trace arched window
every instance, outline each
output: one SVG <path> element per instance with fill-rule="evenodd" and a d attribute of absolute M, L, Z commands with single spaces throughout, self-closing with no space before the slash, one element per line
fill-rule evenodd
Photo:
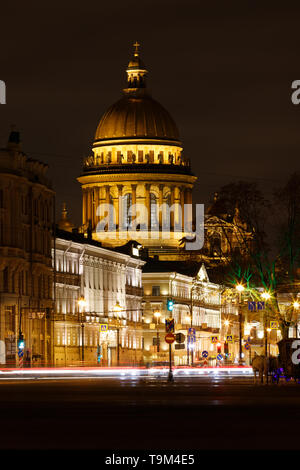
<path fill-rule="evenodd" d="M 158 230 L 159 223 L 158 216 L 158 209 L 157 198 L 155 194 L 151 193 L 150 194 L 150 204 L 151 222 L 151 228 Z"/>
<path fill-rule="evenodd" d="M 211 256 L 221 256 L 221 238 L 220 234 L 214 233 L 211 238 L 210 241 L 210 246 Z"/>

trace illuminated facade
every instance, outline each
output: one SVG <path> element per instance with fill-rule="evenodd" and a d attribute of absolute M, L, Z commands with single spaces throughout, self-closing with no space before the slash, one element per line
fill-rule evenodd
<path fill-rule="evenodd" d="M 171 317 L 175 319 L 175 333 L 183 333 L 185 336 L 184 349 L 176 349 L 173 345 L 174 360 L 176 365 L 184 365 L 191 361 L 187 354 L 187 344 L 188 330 L 191 326 L 195 329 L 196 340 L 193 344 L 193 360 L 198 363 L 202 361 L 201 352 L 206 349 L 214 362 L 209 364 L 214 365 L 217 353 L 216 344 L 212 344 L 211 336 L 219 336 L 221 327 L 221 290 L 219 285 L 210 282 L 204 264 L 200 268 L 196 264 L 192 268 L 186 265 L 179 266 L 176 262 L 162 262 L 149 262 L 143 269 L 143 276 L 144 296 L 143 300 L 145 348 L 144 355 L 145 362 L 168 361 L 168 346 L 164 339 L 165 335 L 165 319 Z M 173 298 L 174 306 L 172 313 L 167 310 L 167 298 Z M 156 337 L 160 337 L 160 346 L 158 349 Z"/>
<path fill-rule="evenodd" d="M 51 360 L 51 323 L 50 319 L 53 307 L 52 290 L 51 243 L 53 222 L 54 202 L 54 194 L 46 175 L 47 165 L 26 156 L 21 149 L 19 132 L 11 131 L 7 148 L 0 149 L 0 362 L 14 365 L 19 363 L 17 352 L 17 341 L 20 333 L 25 339 L 24 364 L 44 364 Z"/>
<path fill-rule="evenodd" d="M 133 243 L 123 247 L 122 252 L 102 248 L 100 244 L 91 239 L 87 239 L 80 235 L 58 229 L 53 250 L 53 261 L 55 284 L 55 316 L 53 341 L 54 355 L 54 362 L 56 366 L 64 366 L 84 362 L 85 365 L 107 365 L 112 366 L 128 364 L 141 364 L 143 344 L 141 303 L 142 297 L 142 281 L 141 268 L 144 262 L 140 260 L 137 249 Z M 83 300 L 83 305 L 80 305 L 79 299 Z M 108 331 L 100 331 L 104 327 Z M 99 362 L 97 357 L 102 356 Z"/>
<path fill-rule="evenodd" d="M 108 109 L 101 119 L 96 132 L 91 156 L 84 160 L 83 171 L 78 180 L 82 187 L 82 230 L 86 232 L 90 230 L 94 239 L 100 241 L 106 246 L 119 246 L 131 239 L 136 240 L 149 249 L 149 253 L 159 255 L 161 259 L 179 249 L 179 242 L 185 235 L 184 216 L 185 204 L 192 204 L 192 187 L 197 178 L 192 174 L 189 160 L 184 156 L 182 146 L 176 125 L 167 111 L 151 97 L 146 85 L 147 71 L 139 55 L 137 44 L 133 56 L 127 67 L 127 86 L 123 91 L 123 97 Z M 185 213 L 186 220 L 191 219 L 191 214 Z M 165 234 L 169 223 L 170 235 Z M 174 208 L 170 214 L 170 207 Z"/>

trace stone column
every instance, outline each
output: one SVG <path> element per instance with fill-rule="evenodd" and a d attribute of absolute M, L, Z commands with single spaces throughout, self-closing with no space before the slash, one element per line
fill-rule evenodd
<path fill-rule="evenodd" d="M 174 201 L 175 205 L 174 222 L 174 231 L 179 231 L 181 227 L 182 223 L 181 218 L 180 220 L 181 215 L 180 213 L 181 211 L 179 187 L 177 186 L 175 187 L 174 188 Z"/>
<path fill-rule="evenodd" d="M 87 216 L 86 218 L 87 202 L 87 194 L 85 189 L 83 189 L 82 194 L 82 224 L 84 225 L 86 222 Z"/>
<path fill-rule="evenodd" d="M 191 223 L 193 214 L 192 211 L 192 193 L 191 188 L 186 188 L 185 193 L 185 204 L 187 204 L 190 206 L 186 208 L 186 217 L 188 225 L 191 229 L 192 228 L 192 224 Z"/>
<path fill-rule="evenodd" d="M 163 198 L 163 194 L 164 184 L 159 184 L 159 200 L 158 204 L 159 214 L 159 231 L 163 230 L 162 229 L 162 219 L 163 215 L 162 212 Z"/>
<path fill-rule="evenodd" d="M 108 205 L 110 204 L 110 187 L 109 185 L 105 185 L 105 204 Z M 106 210 L 105 217 L 110 217 L 110 208 L 107 212 Z M 109 223 L 108 225 L 108 231 L 109 229 Z"/>
<path fill-rule="evenodd" d="M 137 184 L 131 184 L 132 198 L 132 206 L 134 207 L 136 204 L 136 192 Z M 132 226 L 134 230 L 135 226 L 136 225 L 134 225 L 136 217 L 136 212 L 135 208 L 131 211 L 132 217 Z"/>
<path fill-rule="evenodd" d="M 173 232 L 174 230 L 174 210 L 170 211 L 170 232 Z M 170 206 L 173 207 L 175 199 L 174 191 L 175 187 L 174 186 L 170 186 L 170 191 L 171 195 L 170 200 Z"/>
<path fill-rule="evenodd" d="M 183 187 L 181 187 L 180 192 L 180 202 L 182 214 L 182 231 L 184 231 L 184 210 L 185 194 L 185 188 Z"/>
<path fill-rule="evenodd" d="M 95 202 L 95 228 L 97 228 L 97 225 L 99 221 L 99 215 L 97 215 L 99 204 L 100 206 L 100 188 L 99 186 L 95 188 L 96 195 Z"/>
<path fill-rule="evenodd" d="M 122 197 L 123 189 L 123 185 L 117 185 L 118 191 L 117 201 L 116 208 L 116 224 L 118 227 L 118 231 L 121 231 L 123 228 L 123 219 L 122 221 L 123 216 L 123 212 L 122 208 L 123 202 Z"/>
<path fill-rule="evenodd" d="M 150 231 L 151 225 L 151 209 L 150 192 L 151 184 L 145 184 L 146 196 L 146 204 L 147 215 L 148 227 L 148 231 Z"/>

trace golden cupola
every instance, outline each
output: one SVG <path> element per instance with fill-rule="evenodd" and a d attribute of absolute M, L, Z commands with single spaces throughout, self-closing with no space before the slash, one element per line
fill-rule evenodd
<path fill-rule="evenodd" d="M 178 202 L 182 206 L 187 202 L 191 202 L 191 191 L 196 178 L 191 171 L 189 159 L 184 156 L 177 126 L 167 110 L 152 97 L 147 87 L 147 69 L 140 57 L 139 44 L 135 42 L 133 54 L 126 69 L 127 84 L 123 91 L 121 98 L 106 110 L 98 125 L 92 148 L 92 154 L 84 159 L 82 175 L 78 178 L 83 190 L 83 230 L 91 229 L 94 238 L 106 244 L 115 246 L 131 238 L 123 233 L 125 216 L 120 214 L 118 210 L 120 198 L 127 200 L 126 205 L 144 204 L 148 211 L 146 227 L 152 225 L 157 233 L 155 241 L 151 241 L 151 236 L 145 241 L 141 224 L 139 237 L 134 237 L 144 245 L 163 246 L 170 241 L 164 241 L 161 231 L 162 221 L 161 206 Z M 97 229 L 100 217 L 99 209 L 103 203 L 116 206 L 116 213 L 113 217 L 118 232 L 115 238 L 108 228 L 105 234 Z M 181 227 L 177 235 L 172 237 L 171 245 L 178 245 L 178 240 L 183 236 Z M 127 222 L 131 223 L 135 216 L 130 216 Z M 172 221 L 174 227 L 176 218 L 175 214 Z"/>

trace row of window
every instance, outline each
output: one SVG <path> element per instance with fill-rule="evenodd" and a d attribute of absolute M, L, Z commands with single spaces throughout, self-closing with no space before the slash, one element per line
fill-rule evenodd
<path fill-rule="evenodd" d="M 6 293 L 15 293 L 21 295 L 32 295 L 33 297 L 37 297 L 41 299 L 48 299 L 52 298 L 52 279 L 50 275 L 42 274 L 36 278 L 34 283 L 33 281 L 29 272 L 30 271 L 24 271 L 16 272 L 6 267 L 0 273 L 0 291 Z"/>

